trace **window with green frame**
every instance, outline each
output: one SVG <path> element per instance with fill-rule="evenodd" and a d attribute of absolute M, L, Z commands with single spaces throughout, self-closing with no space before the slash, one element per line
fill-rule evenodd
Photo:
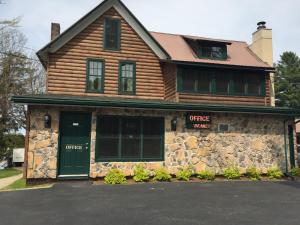
<path fill-rule="evenodd" d="M 115 161 L 162 161 L 164 158 L 164 118 L 144 117 L 131 117 L 109 116 L 97 116 L 96 141 L 96 161 L 104 162 Z"/>
<path fill-rule="evenodd" d="M 100 92 L 100 93 L 104 91 L 104 61 L 99 59 L 88 59 L 87 62 L 86 74 L 87 76 L 87 83 L 86 88 L 87 92 Z"/>
<path fill-rule="evenodd" d="M 224 71 L 208 69 L 181 68 L 180 68 L 178 70 L 178 78 L 177 86 L 178 92 L 191 93 L 201 93 L 225 95 L 244 96 L 265 96 L 265 75 L 263 74 L 252 73 L 232 71 L 224 70 Z"/>
<path fill-rule="evenodd" d="M 135 94 L 136 86 L 136 66 L 135 62 L 121 61 L 119 65 L 119 94 L 126 94 L 133 95 Z"/>
<path fill-rule="evenodd" d="M 120 46 L 121 28 L 121 23 L 120 19 L 116 19 L 108 17 L 107 16 L 104 20 L 104 43 L 104 49 L 107 50 L 113 50 L 117 51 L 120 50 Z"/>

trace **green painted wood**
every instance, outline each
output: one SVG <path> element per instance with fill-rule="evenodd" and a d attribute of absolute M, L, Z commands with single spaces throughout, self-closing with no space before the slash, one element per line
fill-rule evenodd
<path fill-rule="evenodd" d="M 58 175 L 76 175 L 89 174 L 90 150 L 90 144 L 91 122 L 91 114 L 87 113 L 62 112 L 60 116 L 60 133 L 59 156 L 59 166 Z"/>
<path fill-rule="evenodd" d="M 300 110 L 296 108 L 261 106 L 233 105 L 225 104 L 186 103 L 176 102 L 162 101 L 148 100 L 132 99 L 118 98 L 108 97 L 76 96 L 54 95 L 47 95 L 43 94 L 41 95 L 35 95 L 13 96 L 11 99 L 12 102 L 20 104 L 27 104 L 52 105 L 73 106 L 92 107 L 90 106 L 99 107 L 111 107 L 132 108 L 149 109 L 172 110 L 180 110 L 189 111 L 194 110 L 198 111 L 228 113 L 232 112 L 233 113 L 265 114 L 276 115 L 289 116 L 291 117 L 300 116 Z"/>
<path fill-rule="evenodd" d="M 291 167 L 294 168 L 295 166 L 295 150 L 294 135 L 294 130 L 292 125 L 289 125 L 288 127 L 289 143 L 290 155 L 290 159 Z"/>

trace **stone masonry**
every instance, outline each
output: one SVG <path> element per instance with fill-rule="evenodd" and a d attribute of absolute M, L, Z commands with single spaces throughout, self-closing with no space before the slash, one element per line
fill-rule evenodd
<path fill-rule="evenodd" d="M 161 117 L 165 117 L 165 160 L 160 162 L 147 162 L 141 163 L 147 168 L 153 170 L 162 166 L 168 169 L 172 174 L 176 173 L 179 168 L 192 167 L 196 173 L 203 170 L 211 170 L 217 173 L 221 173 L 225 168 L 234 166 L 240 168 L 241 172 L 245 172 L 247 168 L 254 166 L 266 172 L 268 168 L 277 167 L 285 169 L 283 122 L 284 118 L 275 116 L 242 114 L 212 113 L 212 125 L 211 129 L 205 130 L 193 130 L 185 128 L 185 123 L 184 112 L 172 112 L 148 110 L 120 109 L 103 109 L 89 109 L 92 115 L 90 177 L 94 178 L 105 176 L 108 171 L 112 168 L 119 168 L 127 175 L 133 175 L 134 166 L 140 162 L 95 162 L 96 121 L 97 115 L 157 116 Z M 57 157 L 59 126 L 59 112 L 68 110 L 61 108 L 44 108 L 35 106 L 31 109 L 30 124 L 27 178 L 56 178 L 57 168 Z M 52 118 L 52 129 L 44 129 L 43 118 L 46 113 L 50 114 Z M 170 126 L 171 120 L 176 116 L 178 119 L 177 132 L 172 132 Z M 218 132 L 218 126 L 221 123 L 229 124 L 229 132 Z M 74 108 L 73 110 L 85 111 L 84 109 Z"/>

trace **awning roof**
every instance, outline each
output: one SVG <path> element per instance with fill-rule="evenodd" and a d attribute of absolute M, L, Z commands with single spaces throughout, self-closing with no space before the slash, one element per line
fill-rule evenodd
<path fill-rule="evenodd" d="M 94 107 L 111 107 L 126 108 L 149 109 L 164 110 L 187 111 L 223 112 L 234 113 L 263 114 L 277 115 L 288 116 L 300 116 L 300 109 L 277 107 L 246 106 L 236 105 L 225 105 L 203 104 L 182 103 L 174 102 L 148 100 L 128 99 L 121 98 L 103 97 L 90 97 L 58 95 L 27 95 L 25 96 L 13 96 L 11 100 L 15 103 L 33 105 L 33 104 L 40 105 L 48 105 L 71 106 Z"/>

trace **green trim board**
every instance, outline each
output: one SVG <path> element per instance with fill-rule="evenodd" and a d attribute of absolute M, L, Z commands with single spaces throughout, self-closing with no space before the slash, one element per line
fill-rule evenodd
<path fill-rule="evenodd" d="M 95 162 L 128 162 L 137 161 L 135 162 L 144 161 L 164 161 L 164 135 L 165 131 L 164 124 L 164 117 L 146 117 L 124 116 L 119 116 L 103 115 L 101 116 L 97 116 L 96 141 L 95 152 Z"/>
<path fill-rule="evenodd" d="M 94 58 L 88 58 L 86 62 L 86 92 L 93 93 L 104 93 L 105 74 L 105 61 L 104 59 Z M 96 77 L 96 78 L 101 80 L 100 89 L 95 88 L 92 90 L 89 85 L 90 84 L 89 81 L 90 77 Z M 90 72 L 90 62 L 101 63 L 101 75 L 97 74 L 100 72 L 96 69 L 98 68 L 93 68 L 93 76 Z M 98 64 L 97 66 L 99 66 Z"/>
<path fill-rule="evenodd" d="M 132 61 L 119 61 L 119 67 L 118 86 L 118 90 L 120 95 L 135 95 L 136 93 L 136 63 Z M 126 83 L 128 80 L 132 80 L 132 88 L 131 86 L 132 91 L 126 91 L 122 90 L 124 79 Z M 127 64 L 130 68 L 131 66 L 132 72 L 131 70 L 127 71 L 128 69 L 126 66 Z M 126 67 L 125 70 L 126 71 L 122 70 L 122 68 L 124 65 Z M 125 72 L 125 75 L 122 73 Z"/>
<path fill-rule="evenodd" d="M 59 95 L 35 95 L 13 96 L 11 99 L 12 102 L 20 104 L 39 105 L 46 105 L 69 106 L 92 107 L 114 107 L 127 108 L 150 109 L 164 110 L 185 111 L 202 111 L 207 112 L 240 113 L 259 114 L 278 115 L 285 116 L 296 117 L 300 116 L 300 109 L 280 107 L 262 106 L 229 105 L 203 104 L 176 102 L 149 100 L 131 99 L 123 98 L 103 97 L 81 96 Z"/>

